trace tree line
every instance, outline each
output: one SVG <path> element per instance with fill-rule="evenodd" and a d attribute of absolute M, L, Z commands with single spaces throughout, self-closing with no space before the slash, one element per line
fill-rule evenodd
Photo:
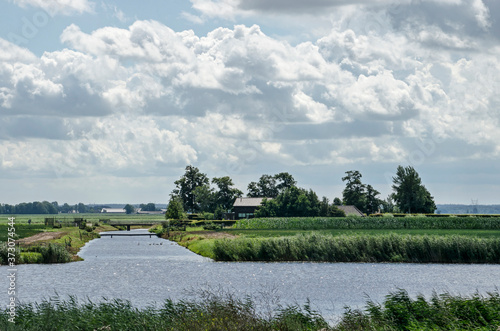
<path fill-rule="evenodd" d="M 110 208 L 109 206 L 103 205 L 87 205 L 83 203 L 71 204 L 65 203 L 61 205 L 56 201 L 52 202 L 44 201 L 41 202 L 37 201 L 32 202 L 23 202 L 15 205 L 5 204 L 0 204 L 0 214 L 47 214 L 70 213 L 100 213 L 103 208 Z M 144 211 L 154 211 L 158 210 L 154 203 L 148 203 L 146 204 L 140 204 L 139 208 Z M 126 205 L 125 209 L 127 213 L 131 213 L 135 211 L 135 207 L 131 205 Z"/>
<path fill-rule="evenodd" d="M 430 193 L 422 183 L 421 179 L 415 169 L 410 166 L 406 167 L 398 166 L 396 174 L 393 178 L 392 193 L 384 200 L 379 198 L 380 192 L 372 186 L 361 182 L 362 174 L 356 170 L 347 171 L 342 179 L 346 185 L 342 193 L 342 199 L 336 197 L 331 204 L 327 196 L 320 199 L 314 191 L 298 187 L 295 179 L 291 174 L 284 172 L 273 175 L 264 174 L 256 181 L 250 182 L 247 187 L 247 197 L 264 197 L 261 207 L 257 209 L 255 217 L 319 216 L 342 216 L 343 212 L 336 207 L 340 205 L 353 205 L 366 214 L 381 212 L 426 213 L 434 213 L 436 206 Z M 194 213 L 212 213 L 216 219 L 222 218 L 223 213 L 231 211 L 235 199 L 243 196 L 243 192 L 235 187 L 230 176 L 210 178 L 196 167 L 190 165 L 185 168 L 185 174 L 179 179 L 174 182 L 175 187 L 171 194 L 166 218 L 183 218 L 185 212 Z"/>

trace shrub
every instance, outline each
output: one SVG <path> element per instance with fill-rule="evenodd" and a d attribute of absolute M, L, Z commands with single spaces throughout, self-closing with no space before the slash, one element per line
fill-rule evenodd
<path fill-rule="evenodd" d="M 42 256 L 42 263 L 65 263 L 71 261 L 71 255 L 62 245 L 50 243 L 49 246 L 41 247 L 40 252 Z"/>
<path fill-rule="evenodd" d="M 9 253 L 14 253 L 15 264 L 19 263 L 20 259 L 20 251 L 18 247 L 14 245 L 15 246 L 9 246 L 7 242 L 3 242 L 1 243 L 0 244 L 0 263 L 3 265 L 7 265 L 9 262 L 9 258 L 11 258 L 14 256 L 10 255 L 9 257 Z M 14 250 L 10 249 L 10 251 L 9 248 L 14 248 Z"/>

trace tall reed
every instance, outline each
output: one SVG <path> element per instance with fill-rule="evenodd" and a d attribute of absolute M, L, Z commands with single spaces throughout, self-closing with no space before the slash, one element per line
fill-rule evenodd
<path fill-rule="evenodd" d="M 46 330 L 176 330 L 258 330 L 317 330 L 327 328 L 328 324 L 319 314 L 305 307 L 291 306 L 273 311 L 269 318 L 257 312 L 251 299 L 239 299 L 231 295 L 225 297 L 215 296 L 205 297 L 204 300 L 190 302 L 181 300 L 176 302 L 168 298 L 160 308 L 152 306 L 142 309 L 135 308 L 127 301 L 117 299 L 96 303 L 89 301 L 80 303 L 73 297 L 66 301 L 58 300 L 45 300 L 40 303 L 28 303 L 17 306 L 17 316 L 14 324 L 8 322 L 9 316 L 6 309 L 0 316 L 0 330 L 7 330 L 37 331 Z"/>
<path fill-rule="evenodd" d="M 221 239 L 214 242 L 213 253 L 215 260 L 220 261 L 311 261 L 334 262 L 403 262 L 426 263 L 500 263 L 500 238 L 481 238 L 455 235 L 445 236 L 416 236 L 392 234 L 372 236 L 368 235 L 330 236 L 312 233 L 286 237 Z"/>

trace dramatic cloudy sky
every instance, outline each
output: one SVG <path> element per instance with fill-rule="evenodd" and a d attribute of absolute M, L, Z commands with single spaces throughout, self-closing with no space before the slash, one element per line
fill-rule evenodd
<path fill-rule="evenodd" d="M 45 200 L 73 203 L 150 202 L 164 203 L 187 164 L 195 165 L 210 177 L 230 175 L 241 190 L 261 175 L 289 171 L 303 188 L 313 188 L 320 196 L 341 197 L 344 171 L 360 170 L 364 182 L 381 191 L 384 199 L 391 191 L 391 178 L 398 165 L 413 165 L 438 203 L 500 203 L 500 1 L 494 0 L 192 0 L 188 1 L 0 0 L 0 203 Z"/>

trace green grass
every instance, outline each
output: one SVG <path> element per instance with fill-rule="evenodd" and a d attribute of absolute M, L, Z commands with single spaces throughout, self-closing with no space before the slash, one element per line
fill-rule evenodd
<path fill-rule="evenodd" d="M 16 239 L 19 239 L 31 236 L 49 229 L 42 224 L 34 224 L 30 225 L 26 224 L 17 224 L 14 226 L 15 230 L 14 232 L 17 236 Z M 0 242 L 4 242 L 8 240 L 9 232 L 10 225 L 5 224 L 0 224 Z"/>
<path fill-rule="evenodd" d="M 202 330 L 325 330 L 338 331 L 357 330 L 496 330 L 500 327 L 500 296 L 498 291 L 486 295 L 454 296 L 447 293 L 435 294 L 428 299 L 422 296 L 411 298 L 405 290 L 399 290 L 388 295 L 382 304 L 368 301 L 364 310 L 353 310 L 347 307 L 336 325 L 328 324 L 321 314 L 312 309 L 309 302 L 302 307 L 295 305 L 284 307 L 275 307 L 263 312 L 257 312 L 255 301 L 250 297 L 239 299 L 230 294 L 215 294 L 202 291 L 198 301 L 174 301 L 169 299 L 159 306 L 151 306 L 140 309 L 133 307 L 129 301 L 114 299 L 96 303 L 89 301 L 79 302 L 75 299 L 63 300 L 55 298 L 37 303 L 27 303 L 16 306 L 15 324 L 8 321 L 10 317 L 6 308 L 0 313 L 0 329 L 5 331 L 14 330 L 30 331 L 57 330 Z"/>
<path fill-rule="evenodd" d="M 447 236 L 418 236 L 391 234 L 375 235 L 346 235 L 334 236 L 313 233 L 282 237 L 221 239 L 214 241 L 213 252 L 214 259 L 218 261 L 305 261 L 328 262 L 397 262 L 420 263 L 500 263 L 500 238 L 483 238 L 451 235 Z"/>

